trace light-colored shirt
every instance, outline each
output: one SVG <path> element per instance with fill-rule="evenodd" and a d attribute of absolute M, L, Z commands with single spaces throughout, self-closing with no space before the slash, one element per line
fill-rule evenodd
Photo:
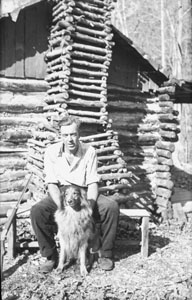
<path fill-rule="evenodd" d="M 44 161 L 45 183 L 54 183 L 60 185 L 67 185 L 74 184 L 83 187 L 87 187 L 89 184 L 94 183 L 99 181 L 99 177 L 97 173 L 97 158 L 96 153 L 94 148 L 88 144 L 80 142 L 78 150 L 73 159 L 72 164 L 69 164 L 66 154 L 63 150 L 63 143 L 59 142 L 48 147 L 45 152 Z"/>

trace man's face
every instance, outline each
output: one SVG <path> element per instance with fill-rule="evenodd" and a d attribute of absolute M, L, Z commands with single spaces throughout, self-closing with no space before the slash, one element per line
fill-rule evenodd
<path fill-rule="evenodd" d="M 74 122 L 73 124 L 65 126 L 61 126 L 61 137 L 65 147 L 65 151 L 69 153 L 75 154 L 78 149 L 79 143 L 79 134 L 77 126 Z"/>

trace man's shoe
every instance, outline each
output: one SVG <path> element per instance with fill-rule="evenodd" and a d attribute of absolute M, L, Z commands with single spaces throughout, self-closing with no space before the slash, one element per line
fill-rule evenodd
<path fill-rule="evenodd" d="M 102 270 L 107 271 L 111 271 L 114 267 L 114 263 L 112 259 L 110 258 L 105 257 L 101 257 L 100 259 L 99 257 L 99 264 Z"/>
<path fill-rule="evenodd" d="M 56 261 L 54 260 L 47 260 L 46 262 L 39 267 L 39 271 L 42 273 L 49 273 L 54 269 L 56 265 Z"/>
<path fill-rule="evenodd" d="M 57 265 L 58 260 L 58 256 L 57 254 L 53 254 L 52 256 L 47 258 L 46 262 L 42 264 L 39 268 L 39 271 L 42 273 L 48 273 L 52 271 Z"/>

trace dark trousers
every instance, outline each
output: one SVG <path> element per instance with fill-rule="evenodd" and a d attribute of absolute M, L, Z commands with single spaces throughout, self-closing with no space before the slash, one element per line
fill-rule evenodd
<path fill-rule="evenodd" d="M 51 256 L 56 250 L 56 246 L 54 237 L 57 232 L 57 226 L 54 220 L 54 214 L 57 208 L 56 204 L 52 200 L 49 196 L 35 204 L 31 209 L 31 220 L 32 226 L 37 238 L 42 256 L 47 257 Z M 112 257 L 115 240 L 119 214 L 119 208 L 117 203 L 111 198 L 103 195 L 99 195 L 94 209 L 93 216 L 96 222 L 100 225 L 101 239 L 101 256 L 106 257 Z"/>

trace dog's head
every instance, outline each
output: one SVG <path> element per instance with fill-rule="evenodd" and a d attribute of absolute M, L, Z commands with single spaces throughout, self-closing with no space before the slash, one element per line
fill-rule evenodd
<path fill-rule="evenodd" d="M 69 185 L 71 186 L 66 186 L 62 194 L 63 206 L 62 204 L 63 208 L 69 206 L 75 210 L 80 210 L 82 203 L 84 203 L 86 197 L 85 192 L 82 188 L 79 187 L 74 185 Z"/>

